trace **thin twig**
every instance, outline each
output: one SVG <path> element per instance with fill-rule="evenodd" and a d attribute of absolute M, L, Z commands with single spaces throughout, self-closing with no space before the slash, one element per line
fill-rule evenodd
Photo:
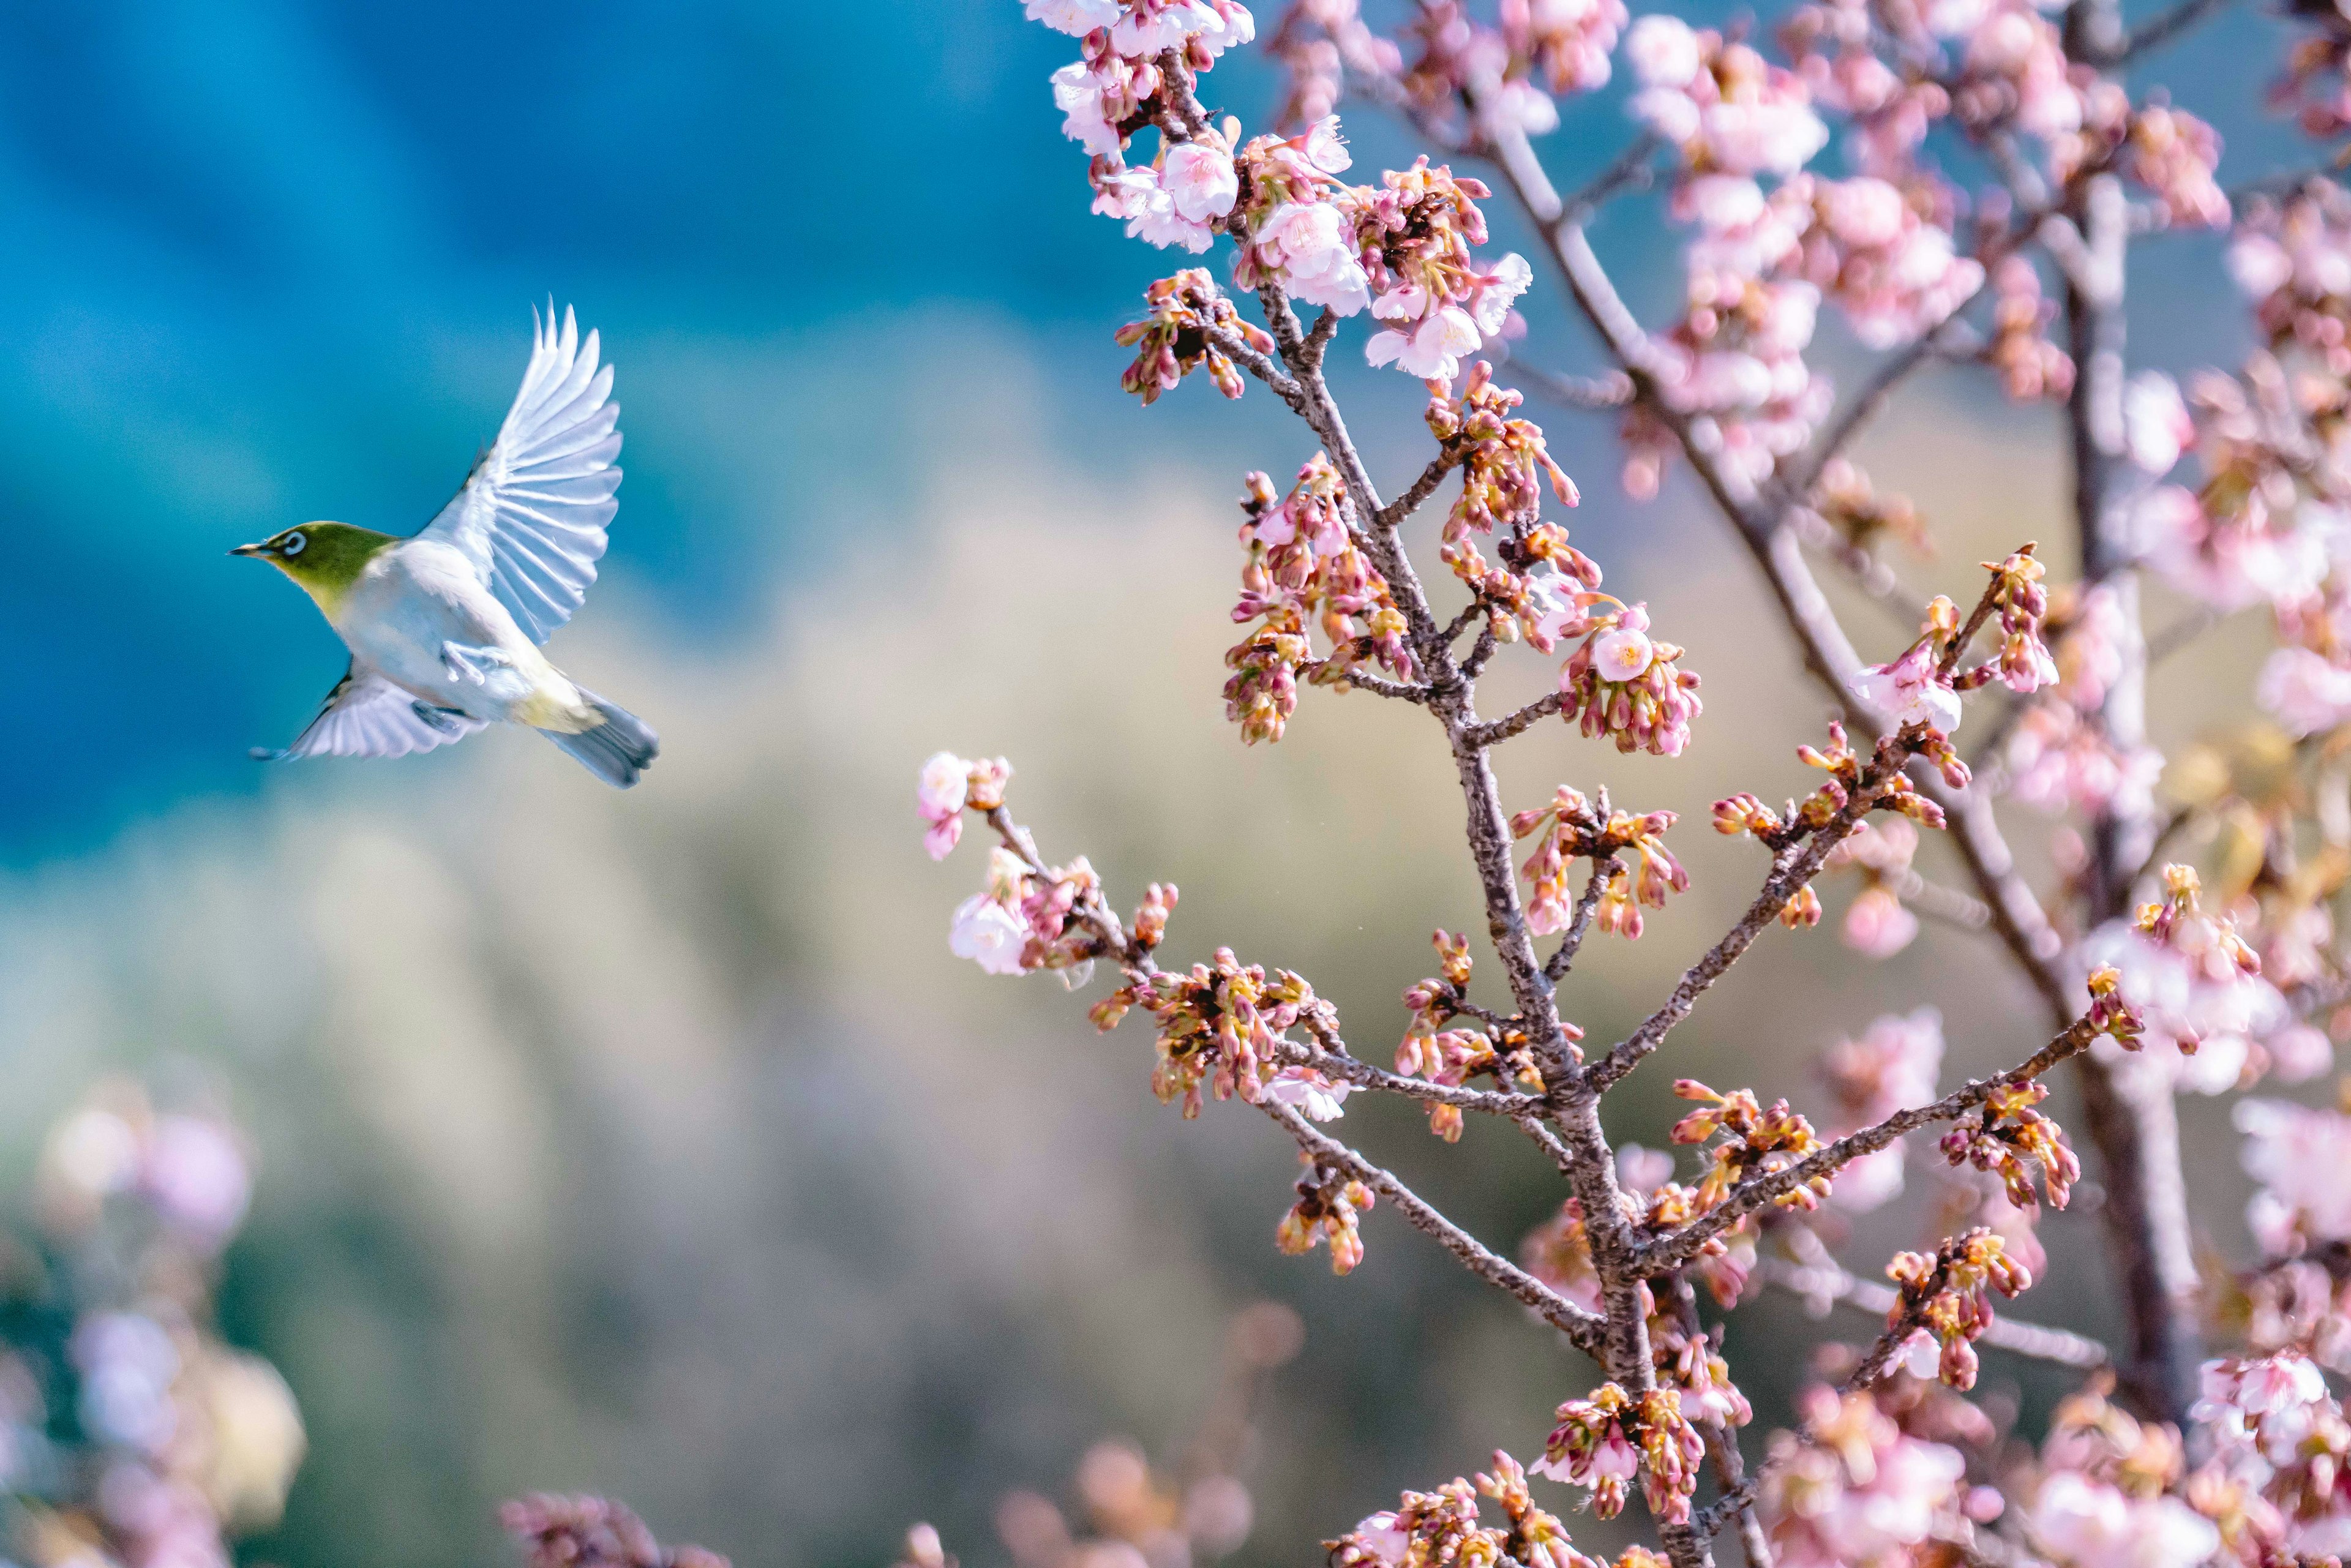
<path fill-rule="evenodd" d="M 1631 379 L 1619 371 L 1589 377 L 1569 375 L 1515 360 L 1510 363 L 1510 377 L 1547 402 L 1577 411 L 1600 412 L 1620 409 L 1632 402 L 1635 394 Z"/>
<path fill-rule="evenodd" d="M 1898 1290 L 1860 1278 L 1834 1264 L 1807 1264 L 1766 1257 L 1757 1261 L 1755 1277 L 1804 1298 L 1818 1312 L 1836 1304 L 1886 1317 L 1898 1310 L 1903 1301 Z M 2061 1329 L 2023 1322 L 2001 1313 L 1981 1334 L 1977 1343 L 2022 1356 L 2083 1371 L 2094 1371 L 2111 1364 L 2106 1347 L 2093 1339 Z"/>
<path fill-rule="evenodd" d="M 1435 491 L 1457 465 L 1448 448 L 1429 462 L 1422 473 L 1406 490 L 1377 512 L 1376 520 L 1382 527 L 1393 528 L 1415 514 Z"/>
<path fill-rule="evenodd" d="M 1555 690 L 1500 718 L 1470 727 L 1467 733 L 1469 744 L 1482 749 L 1510 739 L 1559 711 L 1567 700 L 1566 693 Z"/>
<path fill-rule="evenodd" d="M 1290 1106 L 1265 1099 L 1259 1107 L 1283 1126 L 1305 1152 L 1349 1175 L 1394 1205 L 1409 1223 L 1438 1241 L 1477 1275 L 1513 1295 L 1597 1360 L 1604 1326 L 1602 1318 L 1574 1304 L 1488 1248 L 1426 1203 L 1391 1173 L 1375 1165 L 1347 1145 L 1325 1135 Z"/>
<path fill-rule="evenodd" d="M 1639 1251 L 1644 1265 L 1658 1271 L 1693 1258 L 1709 1240 L 1757 1211 L 1816 1179 L 1833 1176 L 1857 1158 L 1886 1147 L 1909 1132 L 1941 1122 L 1952 1121 L 1980 1105 L 2001 1089 L 2037 1078 L 2056 1063 L 2087 1050 L 2101 1032 L 2086 1017 L 2076 1021 L 2018 1065 L 1989 1078 L 1973 1081 L 1927 1105 L 1900 1111 L 1875 1124 L 1838 1139 L 1802 1159 L 1735 1186 L 1718 1206 L 1688 1223 L 1644 1245 Z"/>
<path fill-rule="evenodd" d="M 1617 863 L 1613 853 L 1594 860 L 1592 873 L 1575 905 L 1562 940 L 1544 966 L 1544 977 L 1555 986 L 1567 976 L 1593 922 L 1597 906 L 1615 872 Z"/>

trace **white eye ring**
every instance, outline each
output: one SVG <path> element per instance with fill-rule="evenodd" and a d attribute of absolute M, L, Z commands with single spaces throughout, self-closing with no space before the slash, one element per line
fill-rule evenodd
<path fill-rule="evenodd" d="M 300 554 L 307 546 L 307 537 L 302 533 L 298 531 L 288 535 L 280 546 L 281 554 L 289 558 Z"/>

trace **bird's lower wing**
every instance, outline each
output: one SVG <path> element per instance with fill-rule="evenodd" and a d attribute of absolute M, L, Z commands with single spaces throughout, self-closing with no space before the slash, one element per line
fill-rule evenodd
<path fill-rule="evenodd" d="M 399 758 L 461 739 L 486 726 L 486 721 L 425 704 L 375 673 L 361 674 L 354 668 L 346 674 L 329 694 L 318 714 L 290 746 L 283 749 L 254 748 L 252 755 L 258 760 L 283 760 L 322 756 Z"/>

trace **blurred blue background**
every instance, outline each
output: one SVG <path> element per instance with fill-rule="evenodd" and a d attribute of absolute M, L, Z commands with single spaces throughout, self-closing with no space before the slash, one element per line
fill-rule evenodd
<path fill-rule="evenodd" d="M 1474 925 L 1448 774 L 1407 717 L 1313 692 L 1282 747 L 1243 751 L 1220 714 L 1239 471 L 1289 472 L 1312 450 L 1274 402 L 1188 385 L 1145 413 L 1119 393 L 1113 331 L 1168 263 L 1095 217 L 1044 81 L 1074 51 L 1004 0 L 823 4 L 16 0 L 0 8 L 0 656 L 12 706 L 0 806 L 0 1176 L 28 1171 L 42 1126 L 104 1071 L 193 1072 L 253 1130 L 260 1194 L 223 1287 L 224 1329 L 284 1368 L 313 1440 L 283 1528 L 247 1555 L 371 1568 L 486 1561 L 494 1499 L 528 1486 L 611 1487 L 746 1563 L 883 1563 L 906 1520 L 936 1516 L 967 1561 L 997 1562 L 986 1520 L 1006 1486 L 1049 1486 L 1105 1429 L 1174 1451 L 1203 1406 L 1225 1315 L 1262 1294 L 1305 1313 L 1305 1359 L 1276 1379 L 1250 1561 L 1297 1563 L 1372 1506 L 1534 1443 L 1582 1375 L 1519 1314 L 1377 1214 L 1366 1268 L 1346 1282 L 1270 1248 L 1293 1166 L 1279 1139 L 1229 1106 L 1189 1125 L 1149 1101 L 1144 1030 L 1096 1044 L 1073 998 L 949 963 L 939 936 L 980 860 L 922 861 L 911 779 L 927 751 L 1010 752 L 1051 858 L 1089 852 L 1125 898 L 1151 876 L 1184 883 L 1172 952 L 1219 944 L 1309 973 L 1377 1060 L 1437 925 Z M 343 667 L 342 651 L 299 593 L 227 548 L 312 517 L 409 532 L 442 506 L 501 419 L 524 363 L 531 305 L 553 296 L 599 329 L 617 371 L 627 476 L 603 583 L 555 652 L 664 729 L 666 755 L 644 789 L 610 797 L 542 744 L 505 733 L 404 763 L 263 768 L 245 748 L 290 738 Z M 1574 534 L 1708 677 L 1700 744 L 1674 766 L 1531 735 L 1507 765 L 1514 803 L 1571 779 L 1700 822 L 1717 794 L 1793 786 L 1784 747 L 1821 716 L 1715 520 L 1677 485 L 1646 508 L 1621 499 L 1608 418 L 1546 419 L 1585 497 Z M 2012 1061 L 2020 1007 L 1966 939 L 1859 970 L 1821 939 L 1774 938 L 1677 1039 L 1675 1069 L 1805 1097 L 1810 1054 L 1887 1009 L 1944 1005 L 1956 1074 Z M 1941 566 L 2061 529 L 2062 464 L 2049 410 L 2007 411 L 1968 372 L 1935 378 L 1863 451 L 1947 533 Z M 1487 1135 L 1437 1145 L 1407 1112 L 1371 1107 L 1346 1124 L 1504 1248 L 1558 1206 L 1551 1171 Z M 2311 156 L 2260 108 L 2283 34 L 2245 10 L 2149 64 L 2231 139 L 2225 182 Z M 1576 977 L 1573 1012 L 1596 1036 L 1634 1018 L 1736 899 L 1750 868 L 1706 833 L 1685 846 L 1700 889 Z M 2215 281 L 2216 237 L 2160 236 L 2140 249 L 2134 361 L 2184 369 L 2242 350 L 2243 310 Z M 1351 421 L 1387 475 L 1419 468 L 1421 391 L 1391 374 L 1342 369 Z M 1610 210 L 1597 240 L 1652 319 L 1680 287 L 1654 195 Z M 1771 1301 L 1743 1319 L 1769 1422 L 1820 1328 Z M 1545 151 L 1568 181 L 1612 158 L 1626 135 L 1616 89 L 1571 104 Z M 1539 268 L 1524 352 L 1562 370 L 1597 369 Z M 1260 126 L 1277 84 L 1249 52 L 1211 78 L 1217 102 Z M 1614 1131 L 1656 1141 L 1673 1115 L 1661 1083 L 1635 1085 Z M 1349 116 L 1364 176 L 1412 154 L 1376 116 Z M 2110 1327 L 2092 1285 L 2039 1288 L 2041 1316 Z M 2243 1191 L 2220 1155 L 2198 1199 L 2227 1227 Z M 1882 657 L 1909 634 L 1858 608 L 1855 634 Z M 1915 1242 L 1908 1211 L 1866 1235 L 1857 1258 Z M 2217 1149 L 2220 1111 L 2189 1106 L 2189 1136 Z"/>
<path fill-rule="evenodd" d="M 1073 373 L 1043 382 L 1042 420 L 1072 453 L 1115 440 L 1180 450 L 1187 429 L 1228 417 L 1191 397 L 1148 426 L 1107 392 L 1119 358 L 1107 340 L 1155 262 L 1085 209 L 1080 155 L 1059 136 L 1043 78 L 1071 50 L 1006 0 L 815 4 L 297 4 L 290 0 L 92 0 L 0 7 L 0 497 L 12 558 L 0 582 L 0 665 L 12 673 L 12 735 L 40 764 L 0 768 L 0 856 L 18 866 L 83 847 L 184 797 L 261 789 L 244 747 L 289 737 L 339 671 L 338 652 L 305 602 L 226 548 L 314 517 L 409 532 L 445 501 L 503 413 L 527 346 L 528 307 L 551 294 L 601 329 L 620 372 L 628 477 L 611 564 L 669 634 L 708 642 L 742 634 L 778 574 L 820 569 L 820 523 L 847 496 L 902 515 L 918 495 L 921 383 L 957 357 L 1013 351 Z M 2154 62 L 2229 132 L 2238 168 L 2291 146 L 2257 104 L 2277 53 L 2273 28 L 2239 15 Z M 1569 105 L 1560 166 L 1598 165 L 1623 134 L 1613 93 Z M 2224 352 L 2237 320 L 2193 293 L 2194 308 L 2142 312 L 2167 349 Z M 1663 303 L 1674 286 L 1640 205 L 1607 230 L 1646 298 Z M 1269 72 L 1248 54 L 1213 78 L 1221 103 L 1259 116 L 1273 96 Z M 2183 237 L 2147 254 L 2157 275 L 2210 267 L 2211 242 Z M 1404 146 L 1374 115 L 1350 117 L 1367 162 Z M 1538 310 L 1537 346 L 1572 364 L 1584 350 Z"/>

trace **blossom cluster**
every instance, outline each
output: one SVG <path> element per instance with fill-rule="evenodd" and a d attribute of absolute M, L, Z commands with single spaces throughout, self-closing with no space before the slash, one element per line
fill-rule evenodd
<path fill-rule="evenodd" d="M 1664 835 L 1676 821 L 1675 812 L 1659 810 L 1639 815 L 1595 808 L 1580 791 L 1562 784 L 1545 806 L 1513 814 L 1508 824 L 1514 840 L 1541 834 L 1534 852 L 1520 867 L 1520 876 L 1531 885 L 1526 913 L 1530 930 L 1540 936 L 1565 929 L 1570 921 L 1569 866 L 1579 858 L 1593 861 L 1594 877 L 1604 878 L 1593 916 L 1601 929 L 1637 939 L 1643 929 L 1642 907 L 1663 908 L 1668 894 L 1688 887 L 1688 874 L 1665 844 Z M 1637 857 L 1636 868 L 1615 858 L 1628 850 Z"/>
<path fill-rule="evenodd" d="M 1704 1449 L 1699 1437 L 1684 1414 L 1678 1391 L 1660 1387 L 1635 1396 L 1612 1381 L 1587 1396 L 1561 1404 L 1541 1459 L 1529 1468 L 1532 1472 L 1591 1490 L 1593 1512 L 1609 1519 L 1623 1510 L 1630 1482 L 1637 1476 L 1650 1511 L 1663 1521 L 1687 1521 Z"/>
<path fill-rule="evenodd" d="M 1535 1504 L 1526 1484 L 1527 1469 L 1505 1451 L 1497 1449 L 1491 1471 L 1470 1480 L 1459 1477 L 1430 1492 L 1404 1492 L 1396 1508 L 1369 1515 L 1346 1535 L 1322 1543 L 1333 1568 L 1444 1568 L 1456 1563 L 1488 1568 L 1608 1568 L 1574 1549 L 1563 1522 Z M 1658 1568 L 1656 1555 L 1637 1548 L 1616 1562 L 1615 1568 Z M 1500 1527 L 1484 1522 L 1479 1496 L 1499 1501 L 1505 1522 Z"/>
<path fill-rule="evenodd" d="M 41 1149 L 35 1190 L 38 1233 L 11 1241 L 23 1259 L 47 1260 L 10 1287 L 7 1334 L 0 1343 L 0 1477 L 15 1504 L 11 1556 L 39 1563 L 66 1562 L 60 1543 L 71 1542 L 77 1562 L 130 1568 L 218 1568 L 231 1561 L 231 1540 L 274 1526 L 307 1445 L 301 1418 L 289 1387 L 266 1360 L 225 1343 L 212 1320 L 212 1291 L 221 1256 L 242 1225 L 252 1189 L 249 1153 L 235 1125 L 205 1105 L 158 1106 L 140 1086 L 106 1082 L 52 1127 Z"/>
<path fill-rule="evenodd" d="M 1226 657 L 1233 673 L 1224 688 L 1228 717 L 1240 727 L 1244 741 L 1280 740 L 1296 706 L 1299 672 L 1312 656 L 1308 627 L 1320 629 L 1331 652 L 1312 664 L 1311 680 L 1342 685 L 1352 672 L 1370 666 L 1406 679 L 1415 667 L 1404 636 L 1405 622 L 1386 583 L 1365 553 L 1343 479 L 1325 455 L 1318 453 L 1302 465 L 1289 494 L 1277 499 L 1270 479 L 1255 471 L 1245 477 L 1241 594 L 1231 613 L 1236 623 L 1257 622 Z"/>
<path fill-rule="evenodd" d="M 1908 1434 L 1869 1392 L 1840 1394 L 1816 1384 L 1798 1396 L 1802 1431 L 1773 1434 L 1760 1502 L 1776 1560 L 1786 1568 L 1894 1568 L 1917 1561 L 1915 1553 L 1938 1534 L 1938 1527 L 1959 1518 L 1966 1461 L 1959 1448 Z"/>

